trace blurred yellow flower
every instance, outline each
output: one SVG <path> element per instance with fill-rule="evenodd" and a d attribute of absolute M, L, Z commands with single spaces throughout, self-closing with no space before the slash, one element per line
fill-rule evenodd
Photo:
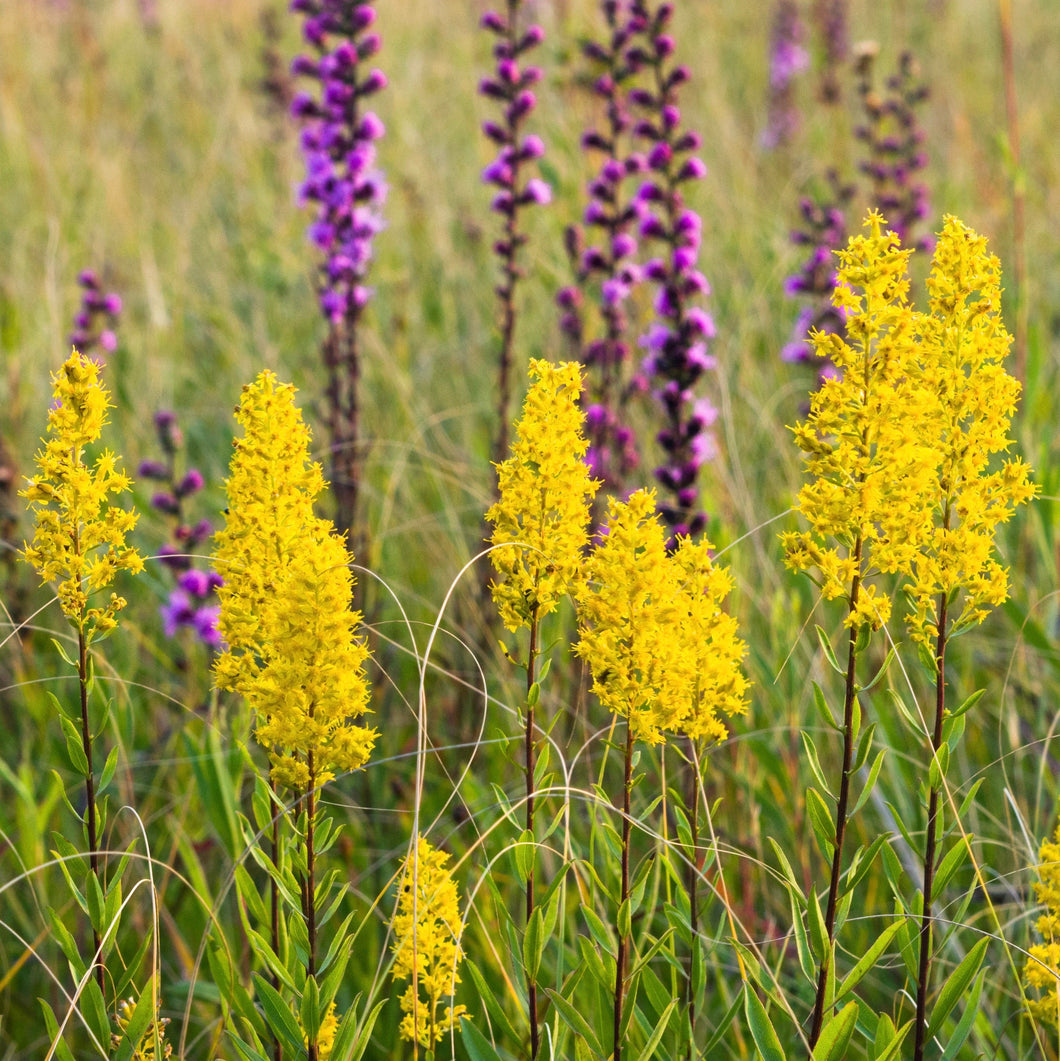
<path fill-rule="evenodd" d="M 1027 986 L 1045 993 L 1043 997 L 1028 1001 L 1031 1015 L 1056 1026 L 1060 1014 L 1060 825 L 1051 840 L 1045 840 L 1040 847 L 1039 882 L 1035 884 L 1036 899 L 1047 911 L 1037 920 L 1036 927 L 1044 941 L 1029 948 L 1029 957 L 1024 967 L 1024 981 Z"/>
<path fill-rule="evenodd" d="M 584 457 L 587 446 L 578 401 L 582 388 L 581 368 L 574 362 L 554 365 L 545 360 L 530 361 L 531 383 L 510 458 L 498 465 L 499 499 L 485 515 L 493 525 L 491 560 L 498 577 L 490 586 L 504 626 L 513 632 L 554 611 L 560 599 L 574 589 L 580 579 L 588 537 L 590 507 L 598 485 L 590 476 Z"/>
<path fill-rule="evenodd" d="M 392 976 L 394 980 L 413 979 L 400 1000 L 404 1015 L 400 1029 L 402 1037 L 432 1050 L 456 1022 L 467 1015 L 466 1006 L 446 1007 L 443 1018 L 437 1011 L 442 998 L 451 998 L 460 979 L 457 968 L 461 955 L 460 943 L 461 921 L 457 886 L 448 867 L 449 855 L 435 848 L 424 837 L 418 837 L 415 857 L 411 854 L 404 860 L 400 874 L 401 890 L 393 926 L 395 940 Z"/>
<path fill-rule="evenodd" d="M 85 448 L 96 441 L 107 422 L 108 394 L 99 381 L 99 364 L 75 350 L 52 379 L 55 400 L 48 417 L 47 437 L 36 459 L 39 473 L 30 479 L 20 495 L 28 501 L 36 522 L 33 543 L 26 543 L 22 556 L 37 570 L 43 582 L 56 581 L 58 600 L 64 613 L 89 641 L 114 629 L 117 613 L 127 602 L 113 593 L 105 606 L 87 608 L 90 593 L 108 587 L 120 570 L 141 571 L 144 563 L 138 552 L 124 541 L 136 524 L 137 514 L 109 505 L 107 497 L 129 491 L 132 481 L 117 468 L 117 457 L 105 450 L 91 466 L 85 462 Z"/>

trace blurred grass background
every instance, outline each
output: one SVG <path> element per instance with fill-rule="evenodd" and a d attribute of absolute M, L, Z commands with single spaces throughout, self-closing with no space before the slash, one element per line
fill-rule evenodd
<path fill-rule="evenodd" d="M 312 288 L 315 262 L 293 188 L 302 176 L 295 126 L 262 91 L 267 48 L 287 62 L 300 48 L 298 19 L 270 0 L 1 0 L 0 18 L 0 433 L 21 474 L 28 473 L 50 399 L 49 374 L 64 360 L 81 268 L 95 268 L 126 305 L 106 378 L 116 400 L 108 438 L 130 469 L 157 452 L 151 414 L 173 408 L 187 437 L 187 457 L 207 478 L 197 514 L 218 518 L 240 386 L 266 367 L 295 382 L 324 459 L 320 318 Z M 800 196 L 832 164 L 852 170 L 856 154 L 846 113 L 817 104 L 812 73 L 800 79 L 801 130 L 791 146 L 764 152 L 770 5 L 734 0 L 678 3 L 677 51 L 693 72 L 681 100 L 687 126 L 702 132 L 709 175 L 688 192 L 704 221 L 703 269 L 712 283 L 718 372 L 706 382 L 720 408 L 721 458 L 704 472 L 712 535 L 738 580 L 732 604 L 751 648 L 753 710 L 713 758 L 720 832 L 732 847 L 752 933 L 782 924 L 784 899 L 764 887 L 765 836 L 775 836 L 820 874 L 802 812 L 798 731 L 813 720 L 808 679 L 826 681 L 812 633 L 813 587 L 783 570 L 775 537 L 800 482 L 800 462 L 784 428 L 798 416 L 811 376 L 778 358 L 797 310 L 781 290 L 800 258 L 788 239 Z M 1014 571 L 1012 605 L 961 641 L 952 658 L 955 696 L 988 686 L 962 750 L 961 779 L 987 778 L 968 817 L 1008 907 L 1012 935 L 1025 946 L 1037 839 L 1051 831 L 1056 817 L 1057 590 L 1057 388 L 1060 363 L 1060 151 L 1060 22 L 1051 0 L 1013 0 L 1022 169 L 1014 169 L 1006 124 L 997 4 L 988 0 L 876 3 L 851 0 L 851 40 L 878 40 L 883 77 L 910 47 L 932 92 L 923 109 L 933 230 L 949 212 L 988 236 L 1005 269 L 1009 330 L 1017 296 L 1025 300 L 1029 329 L 1026 393 L 1014 436 L 1043 483 L 1043 499 L 1008 529 L 1004 548 Z M 475 553 L 490 493 L 495 374 L 493 223 L 479 173 L 490 157 L 477 125 L 490 109 L 474 90 L 490 63 L 479 3 L 393 0 L 377 5 L 388 90 L 374 101 L 388 129 L 378 153 L 391 190 L 370 281 L 377 292 L 364 319 L 364 431 L 370 440 L 366 516 L 373 548 L 361 561 L 380 575 L 416 621 L 432 622 L 461 566 Z M 177 796 L 209 738 L 207 656 L 197 645 L 165 643 L 157 613 L 169 584 L 150 566 L 120 632 L 103 647 L 107 665 L 120 680 L 120 739 L 128 742 L 129 795 L 187 862 L 210 830 Z M 517 345 L 521 356 L 563 357 L 552 298 L 569 277 L 561 231 L 579 215 L 587 166 L 577 140 L 591 116 L 576 42 L 598 25 L 591 0 L 531 4 L 547 32 L 535 128 L 545 139 L 554 204 L 526 215 L 530 232 Z M 43 863 L 57 807 L 53 780 L 33 767 L 56 739 L 40 689 L 57 668 L 46 638 L 26 631 L 3 644 L 0 719 L 11 734 L 1 823 L 27 865 Z M 411 751 L 415 675 L 395 608 L 380 589 L 371 612 L 380 664 L 375 721 L 385 733 L 379 763 L 337 787 L 336 798 L 360 806 L 353 835 L 380 864 L 405 841 L 411 764 L 385 759 Z M 451 675 L 430 681 L 431 724 L 446 767 L 459 772 L 471 753 L 458 745 L 479 733 L 483 703 L 458 683 L 479 684 L 476 663 L 446 640 L 438 656 Z M 877 805 L 865 829 L 885 828 L 892 812 L 915 824 L 923 754 L 902 719 L 880 700 L 881 735 L 894 748 L 880 785 L 895 809 Z M 486 743 L 451 815 L 453 829 L 484 811 L 506 765 Z M 1027 290 L 1013 290 L 1013 186 L 1027 193 Z M 21 620 L 45 600 L 27 571 L 7 571 L 4 603 Z M 498 656 L 483 658 L 491 696 L 514 705 L 518 681 Z M 138 485 L 141 549 L 154 554 L 167 532 Z M 353 881 L 374 896 L 390 871 L 367 871 L 359 855 Z M 997 1035 L 1016 1002 L 1012 983 L 996 986 Z M 194 954 L 194 924 L 175 915 L 169 938 Z M 495 739 L 509 723 L 491 706 L 483 736 Z M 471 574 L 458 593 L 473 603 L 480 575 Z M 569 694 L 559 681 L 545 697 L 555 709 Z M 997 1056 L 1020 1056 L 1017 1032 Z M 813 621 L 837 627 L 836 615 L 817 609 Z M 47 632 L 57 624 L 53 608 L 36 621 Z M 0 949 L 14 963 L 20 948 L 3 938 Z M 23 517 L 11 534 L 16 546 L 29 531 Z M 649 440 L 651 408 L 637 412 Z M 34 917 L 27 899 L 14 920 Z"/>

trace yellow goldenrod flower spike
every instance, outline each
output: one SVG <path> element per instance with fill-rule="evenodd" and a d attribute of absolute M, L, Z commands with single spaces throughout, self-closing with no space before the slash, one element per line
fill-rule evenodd
<path fill-rule="evenodd" d="M 812 397 L 809 418 L 793 427 L 796 443 L 804 451 L 810 480 L 799 492 L 797 506 L 810 524 L 809 532 L 782 534 L 787 565 L 794 569 L 819 568 L 822 594 L 827 600 L 849 596 L 853 580 L 876 571 L 905 571 L 933 531 L 930 488 L 940 456 L 930 430 L 938 400 L 918 379 L 916 316 L 908 301 L 907 264 L 911 251 L 901 249 L 896 234 L 884 231 L 884 218 L 872 211 L 865 224 L 867 235 L 854 235 L 841 253 L 834 303 L 846 313 L 848 340 L 833 334 L 815 333 L 812 338 L 818 353 L 830 357 L 842 375 L 827 380 Z M 863 582 L 846 625 L 879 628 L 890 616 L 890 600 Z"/>
<path fill-rule="evenodd" d="M 466 1006 L 447 1006 L 442 1018 L 437 1010 L 443 998 L 451 998 L 460 978 L 456 971 L 461 955 L 460 941 L 461 925 L 458 888 L 448 867 L 449 855 L 435 848 L 424 837 L 418 837 L 415 859 L 411 853 L 404 861 L 399 877 L 401 889 L 393 926 L 395 940 L 392 976 L 394 980 L 413 979 L 401 998 L 401 1010 L 405 1014 L 400 1027 L 402 1037 L 430 1049 L 445 1036 L 454 1023 L 467 1015 Z"/>
<path fill-rule="evenodd" d="M 993 557 L 995 528 L 1013 515 L 1014 508 L 1037 495 L 1027 466 L 1017 457 L 991 470 L 991 457 L 1010 448 L 1008 432 L 1021 387 L 1002 367 L 1012 341 L 1001 319 L 1000 263 L 987 250 L 987 241 L 952 216 L 947 216 L 938 239 L 928 283 L 930 311 L 917 317 L 918 349 L 923 387 L 938 400 L 930 442 L 941 456 L 933 479 L 932 507 L 938 526 L 918 550 L 907 590 L 912 606 L 909 622 L 911 636 L 929 647 L 937 637 L 937 600 L 963 588 L 965 598 L 954 628 L 982 621 L 991 607 L 1003 602 L 1008 596 L 1007 570 Z"/>
<path fill-rule="evenodd" d="M 1040 849 L 1039 882 L 1035 884 L 1036 899 L 1046 910 L 1035 926 L 1045 942 L 1029 947 L 1029 957 L 1024 968 L 1024 980 L 1027 986 L 1043 993 L 1042 997 L 1029 1001 L 1030 1015 L 1057 1026 L 1060 1015 L 1060 825 L 1051 840 L 1045 840 Z"/>
<path fill-rule="evenodd" d="M 503 623 L 513 632 L 555 610 L 560 599 L 577 585 L 582 569 L 590 519 L 590 507 L 598 485 L 590 476 L 584 458 L 587 446 L 578 402 L 582 386 L 581 368 L 571 361 L 556 366 L 541 358 L 530 362 L 530 375 L 534 380 L 527 394 L 511 458 L 498 465 L 499 499 L 485 515 L 494 528 L 490 541 L 497 546 L 490 554 L 498 578 L 490 586 Z"/>
<path fill-rule="evenodd" d="M 117 457 L 105 450 L 91 466 L 85 462 L 85 448 L 97 441 L 107 421 L 108 394 L 99 381 L 99 364 L 75 350 L 52 379 L 55 400 L 48 417 L 47 437 L 37 457 L 38 474 L 29 480 L 20 495 L 28 501 L 36 519 L 33 544 L 26 543 L 22 556 L 37 570 L 43 582 L 57 581 L 57 595 L 63 612 L 85 636 L 86 642 L 115 628 L 117 613 L 127 602 L 113 593 L 103 607 L 87 608 L 89 595 L 110 585 L 119 570 L 142 571 L 143 559 L 124 539 L 136 524 L 137 514 L 109 505 L 107 497 L 129 491 L 132 481 L 117 468 Z"/>
<path fill-rule="evenodd" d="M 356 633 L 361 616 L 352 609 L 353 580 L 348 549 L 330 522 L 314 516 L 311 504 L 325 484 L 319 466 L 308 460 L 310 434 L 293 402 L 294 387 L 278 385 L 271 373 L 264 372 L 245 390 L 237 417 L 246 434 L 237 442 L 227 486 L 229 506 L 225 528 L 217 535 L 217 566 L 226 583 L 220 590 L 219 630 L 227 645 L 214 666 L 217 686 L 242 693 L 259 722 L 254 735 L 269 752 L 273 780 L 297 790 L 325 783 L 338 772 L 361 767 L 370 755 L 377 732 L 350 722 L 368 710 L 369 689 L 364 670 L 369 652 Z"/>
<path fill-rule="evenodd" d="M 684 714 L 694 677 L 687 648 L 675 634 L 682 617 L 676 568 L 666 553 L 666 533 L 656 514 L 654 491 L 638 490 L 625 502 L 610 499 L 605 534 L 585 564 L 586 578 L 578 593 L 579 639 L 574 651 L 591 665 L 594 692 L 606 709 L 627 719 L 634 738 L 654 744 L 663 741 L 663 731 Z"/>

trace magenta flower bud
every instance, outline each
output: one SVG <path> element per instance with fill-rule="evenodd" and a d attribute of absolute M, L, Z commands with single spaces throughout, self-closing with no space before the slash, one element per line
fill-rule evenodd
<path fill-rule="evenodd" d="M 480 23 L 481 27 L 497 34 L 501 34 L 507 32 L 507 24 L 499 13 L 492 11 L 487 11 L 482 17 Z"/>
<path fill-rule="evenodd" d="M 696 179 L 701 179 L 707 175 L 707 168 L 704 162 L 695 155 L 685 160 L 680 168 L 676 177 L 676 181 L 682 181 Z"/>
<path fill-rule="evenodd" d="M 521 51 L 541 44 L 545 37 L 544 29 L 539 24 L 533 24 L 525 32 L 518 45 L 518 49 Z"/>
<path fill-rule="evenodd" d="M 545 152 L 545 145 L 539 136 L 532 134 L 526 137 L 523 141 L 521 149 L 522 159 L 535 159 L 543 156 Z"/>
<path fill-rule="evenodd" d="M 78 284 L 86 288 L 93 289 L 98 288 L 99 284 L 98 276 L 94 270 L 87 269 L 80 272 L 78 276 Z"/>
<path fill-rule="evenodd" d="M 550 185 L 542 179 L 534 177 L 530 179 L 527 183 L 524 193 L 524 200 L 542 205 L 551 202 L 552 197 L 552 193 Z"/>
<path fill-rule="evenodd" d="M 192 468 L 185 475 L 175 489 L 176 496 L 181 499 L 190 495 L 202 489 L 204 482 L 203 476 L 199 470 Z"/>
<path fill-rule="evenodd" d="M 497 72 L 500 79 L 510 85 L 516 84 L 520 79 L 519 67 L 515 61 L 509 59 L 498 62 Z"/>
<path fill-rule="evenodd" d="M 672 150 L 667 143 L 660 141 L 654 145 L 648 155 L 648 162 L 649 168 L 656 170 L 665 170 L 672 158 Z"/>
<path fill-rule="evenodd" d="M 637 246 L 636 240 L 630 235 L 624 232 L 620 232 L 613 238 L 611 246 L 612 250 L 612 255 L 616 260 L 626 257 L 635 253 Z"/>
<path fill-rule="evenodd" d="M 92 319 L 90 313 L 82 311 L 77 314 L 74 319 L 74 327 L 82 331 L 87 330 L 91 325 Z"/>
<path fill-rule="evenodd" d="M 365 80 L 359 85 L 358 90 L 361 95 L 370 95 L 380 91 L 387 87 L 388 81 L 385 74 L 381 71 L 377 69 L 373 69 Z"/>
<path fill-rule="evenodd" d="M 357 134 L 359 138 L 368 141 L 375 141 L 385 136 L 385 126 L 381 119 L 372 111 L 368 111 L 363 114 L 357 128 Z"/>
<path fill-rule="evenodd" d="M 104 298 L 103 308 L 108 314 L 115 317 L 121 314 L 123 306 L 122 298 L 117 293 L 110 293 Z"/>
<path fill-rule="evenodd" d="M 178 515 L 180 511 L 180 506 L 178 500 L 172 493 L 166 492 L 156 492 L 151 499 L 151 505 L 156 509 L 166 514 L 173 515 Z"/>
<path fill-rule="evenodd" d="M 140 478 L 163 480 L 167 479 L 169 475 L 169 471 L 166 465 L 156 460 L 142 460 L 138 468 L 138 474 Z"/>
<path fill-rule="evenodd" d="M 663 59 L 670 57 L 675 52 L 675 44 L 673 38 L 665 34 L 661 34 L 652 42 L 656 57 Z"/>
<path fill-rule="evenodd" d="M 364 60 L 378 53 L 381 48 L 381 39 L 379 34 L 373 32 L 363 36 L 356 45 L 356 49 L 358 60 Z"/>
<path fill-rule="evenodd" d="M 375 23 L 376 13 L 374 9 L 366 4 L 362 4 L 354 11 L 352 21 L 352 31 L 354 35 L 358 34 Z"/>
<path fill-rule="evenodd" d="M 290 71 L 293 76 L 302 76 L 317 77 L 319 74 L 318 64 L 310 57 L 303 55 L 298 55 L 293 59 L 290 67 Z"/>
<path fill-rule="evenodd" d="M 478 90 L 479 94 L 483 95 L 489 98 L 502 99 L 506 98 L 502 87 L 496 82 L 489 78 L 483 78 L 479 81 Z"/>
<path fill-rule="evenodd" d="M 317 105 L 314 99 L 307 92 L 297 92 L 293 98 L 291 104 L 291 115 L 297 118 L 306 118 L 311 117 L 317 114 Z"/>
<path fill-rule="evenodd" d="M 114 351 L 117 347 L 117 338 L 115 332 L 110 329 L 106 329 L 100 332 L 99 339 L 99 343 L 103 350 L 109 353 Z"/>

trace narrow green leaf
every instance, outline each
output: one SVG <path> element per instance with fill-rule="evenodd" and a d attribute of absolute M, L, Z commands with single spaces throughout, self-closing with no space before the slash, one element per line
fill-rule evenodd
<path fill-rule="evenodd" d="M 940 862 L 934 878 L 934 892 L 937 896 L 944 890 L 954 873 L 962 864 L 968 856 L 968 846 L 972 838 L 970 833 L 966 840 L 964 836 L 958 837 L 956 841 Z"/>
<path fill-rule="evenodd" d="M 528 880 L 534 864 L 536 852 L 533 833 L 525 829 L 520 835 L 519 839 L 513 848 L 513 852 L 517 875 L 520 881 L 525 885 Z"/>
<path fill-rule="evenodd" d="M 573 1003 L 554 990 L 546 988 L 545 993 L 552 1002 L 564 1023 L 573 1031 L 584 1038 L 590 1047 L 599 1055 L 603 1055 L 604 1051 L 594 1031 L 585 1018 Z"/>
<path fill-rule="evenodd" d="M 874 676 L 866 684 L 860 687 L 862 692 L 867 692 L 873 688 L 888 671 L 892 662 L 896 655 L 896 648 L 892 645 L 888 652 L 884 662 Z"/>
<path fill-rule="evenodd" d="M 806 791 L 806 807 L 814 833 L 823 852 L 826 856 L 831 857 L 835 844 L 835 825 L 832 818 L 832 813 L 824 799 L 816 789 L 809 787 Z"/>
<path fill-rule="evenodd" d="M 858 812 L 871 795 L 876 783 L 885 758 L 886 749 L 880 749 L 869 771 L 866 782 L 855 803 L 850 813 L 851 818 Z"/>
<path fill-rule="evenodd" d="M 954 710 L 946 712 L 947 717 L 959 717 L 964 715 L 976 705 L 986 692 L 986 688 L 975 691 L 971 694 Z M 1054 648 L 1049 648 L 1050 654 Z"/>
<path fill-rule="evenodd" d="M 846 1055 L 846 1051 L 857 1021 L 858 1005 L 856 1001 L 851 1001 L 837 1014 L 825 1023 L 812 1056 L 812 1061 L 841 1061 Z"/>
<path fill-rule="evenodd" d="M 857 747 L 852 766 L 852 771 L 856 773 L 862 769 L 867 761 L 871 750 L 877 724 L 875 723 L 870 723 L 861 735 Z"/>
<path fill-rule="evenodd" d="M 64 733 L 68 758 L 71 768 L 82 777 L 87 777 L 89 772 L 88 760 L 83 746 L 81 733 L 72 720 L 63 714 L 60 718 L 60 723 Z"/>
<path fill-rule="evenodd" d="M 714 1056 L 713 1052 L 721 1042 L 723 1037 L 736 1016 L 741 1000 L 740 993 L 736 993 L 725 1015 L 715 1028 L 712 1035 L 705 1045 L 703 1051 L 699 1056 L 703 1058 L 710 1058 Z"/>
<path fill-rule="evenodd" d="M 815 708 L 824 723 L 832 729 L 838 728 L 834 716 L 829 708 L 824 694 L 820 686 L 817 682 L 812 682 L 813 700 Z"/>
<path fill-rule="evenodd" d="M 546 940 L 544 932 L 544 921 L 542 908 L 536 906 L 527 924 L 523 939 L 522 953 L 525 972 L 529 982 L 536 982 L 543 950 Z"/>
<path fill-rule="evenodd" d="M 253 978 L 257 994 L 269 1027 L 285 1047 L 300 1053 L 304 1048 L 302 1030 L 290 1007 L 272 985 L 259 974 L 254 973 Z"/>
<path fill-rule="evenodd" d="M 939 994 L 931 1015 L 928 1031 L 929 1039 L 938 1033 L 943 1023 L 956 1003 L 965 992 L 982 965 L 989 942 L 989 937 L 984 936 L 972 948 L 947 978 Z"/>
<path fill-rule="evenodd" d="M 302 994 L 300 1006 L 300 1016 L 303 1035 L 307 1037 L 314 1037 L 318 1034 L 322 1015 L 319 1003 L 319 989 L 315 976 L 308 976 Z"/>
<path fill-rule="evenodd" d="M 140 995 L 122 1035 L 117 1051 L 113 1056 L 112 1061 L 131 1061 L 133 1055 L 151 1024 L 155 1011 L 154 1000 L 149 989 L 145 989 Z"/>
<path fill-rule="evenodd" d="M 108 754 L 97 788 L 97 793 L 102 793 L 110 784 L 116 771 L 118 760 L 118 747 L 114 746 Z"/>
<path fill-rule="evenodd" d="M 760 1055 L 766 1061 L 786 1061 L 779 1039 L 765 1008 L 750 984 L 745 984 L 744 991 L 745 1015 L 754 1041 Z"/>
<path fill-rule="evenodd" d="M 816 892 L 810 892 L 807 904 L 810 938 L 816 963 L 820 965 L 829 953 L 830 948 L 822 909 Z"/>
<path fill-rule="evenodd" d="M 949 748 L 948 744 L 943 744 L 932 758 L 929 768 L 929 786 L 933 791 L 941 788 L 947 771 L 949 758 Z"/>
<path fill-rule="evenodd" d="M 668 1027 L 672 1015 L 678 1003 L 679 999 L 673 999 L 659 1017 L 655 1028 L 644 1047 L 636 1056 L 638 1061 L 651 1061 L 660 1042 Z"/>
<path fill-rule="evenodd" d="M 792 914 L 792 924 L 800 966 L 808 981 L 813 983 L 815 979 L 815 965 L 810 946 L 807 931 L 803 921 L 802 910 L 795 896 L 789 889 L 789 897 Z"/>
<path fill-rule="evenodd" d="M 74 1061 L 73 1055 L 68 1045 L 59 1036 L 59 1029 L 58 1022 L 50 1006 L 44 999 L 38 998 L 43 1014 L 46 1032 L 50 1043 L 55 1046 L 54 1057 L 60 1061 Z"/>
<path fill-rule="evenodd" d="M 349 1010 L 337 1031 L 331 1054 L 338 1061 L 359 1061 L 368 1047 L 375 1024 L 381 1011 L 387 1000 L 383 999 L 375 1005 L 363 1020 L 359 1020 L 355 1005 Z"/>
<path fill-rule="evenodd" d="M 816 747 L 811 737 L 807 731 L 803 730 L 800 734 L 804 747 L 805 756 L 815 779 L 822 789 L 832 795 L 828 782 L 822 769 Z"/>
<path fill-rule="evenodd" d="M 797 896 L 800 904 L 805 905 L 805 897 L 789 861 L 785 853 L 778 843 L 771 837 L 766 837 L 766 841 L 770 844 L 777 859 L 786 882 L 787 890 Z"/>
<path fill-rule="evenodd" d="M 987 778 L 983 777 L 975 781 L 972 785 L 962 801 L 957 815 L 958 819 L 963 818 L 974 801 L 981 786 Z"/>
<path fill-rule="evenodd" d="M 460 1033 L 469 1061 L 501 1061 L 500 1056 L 489 1041 L 475 1025 L 472 1020 L 463 1020 L 460 1025 Z"/>
<path fill-rule="evenodd" d="M 94 975 L 85 983 L 81 997 L 81 1010 L 87 1024 L 99 1043 L 110 1045 L 111 1025 L 110 1018 L 103 995 Z"/>
<path fill-rule="evenodd" d="M 888 1017 L 887 1019 L 889 1026 L 886 1041 L 881 1042 L 880 1030 L 878 1025 L 876 1040 L 872 1057 L 874 1061 L 896 1061 L 905 1039 L 914 1024 L 914 1020 L 910 1020 L 896 1030 Z"/>
<path fill-rule="evenodd" d="M 462 966 L 470 975 L 475 987 L 477 996 L 482 999 L 485 1004 L 489 1017 L 502 1039 L 506 1041 L 519 1041 L 519 1037 L 511 1024 L 507 1015 L 494 994 L 493 988 L 473 960 L 465 957 Z"/>
<path fill-rule="evenodd" d="M 628 939 L 631 933 L 631 907 L 630 900 L 627 898 L 619 907 L 617 917 L 617 928 L 619 937 Z"/>
<path fill-rule="evenodd" d="M 916 732 L 921 732 L 922 723 L 915 713 L 908 706 L 900 695 L 892 688 L 888 688 L 886 692 L 905 720 Z"/>
<path fill-rule="evenodd" d="M 821 648 L 827 661 L 834 671 L 839 674 L 845 676 L 845 668 L 840 666 L 837 660 L 827 634 L 819 625 L 815 625 L 815 630 Z"/>
<path fill-rule="evenodd" d="M 102 936 L 106 930 L 105 900 L 100 883 L 95 874 L 90 870 L 86 875 L 84 892 L 87 902 L 90 922 L 95 932 Z"/>
<path fill-rule="evenodd" d="M 981 970 L 974 983 L 963 1013 L 952 1035 L 946 1045 L 940 1061 L 955 1061 L 971 1030 L 979 1012 L 980 1000 L 987 970 Z"/>
<path fill-rule="evenodd" d="M 835 1002 L 837 1002 L 856 987 L 862 979 L 875 965 L 881 955 L 887 948 L 902 926 L 902 921 L 891 922 L 877 937 L 843 980 L 837 991 Z"/>

